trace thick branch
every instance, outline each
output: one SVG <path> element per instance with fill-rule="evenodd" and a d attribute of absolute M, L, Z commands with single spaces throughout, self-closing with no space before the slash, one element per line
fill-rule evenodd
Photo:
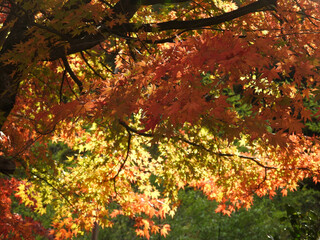
<path fill-rule="evenodd" d="M 137 32 L 141 30 L 148 32 L 161 31 L 183 29 L 189 29 L 187 30 L 197 29 L 208 26 L 216 25 L 241 17 L 250 13 L 256 12 L 262 10 L 267 7 L 274 6 L 276 5 L 276 0 L 259 0 L 259 1 L 249 4 L 243 7 L 238 8 L 238 9 L 221 15 L 208 18 L 194 20 L 182 21 L 171 21 L 159 23 L 137 25 L 133 23 L 127 23 L 120 26 L 123 30 L 123 27 L 128 32 Z M 115 28 L 111 30 L 116 30 Z"/>
<path fill-rule="evenodd" d="M 175 30 L 181 29 L 184 30 L 189 30 L 198 29 L 203 27 L 216 25 L 247 15 L 247 14 L 263 10 L 264 8 L 276 5 L 276 0 L 259 0 L 259 1 L 252 3 L 238 9 L 218 16 L 207 18 L 194 20 L 182 21 L 172 21 L 150 24 L 142 24 L 126 23 L 116 26 L 111 29 L 105 26 L 101 26 L 98 34 L 93 35 L 89 35 L 80 39 L 74 38 L 69 41 L 70 46 L 67 50 L 67 54 L 71 54 L 89 49 L 103 41 L 111 34 L 115 34 L 121 36 L 125 36 L 126 33 L 133 32 L 137 32 L 141 30 L 148 32 L 158 31 Z M 136 0 L 120 0 L 114 8 L 116 13 L 125 15 L 128 17 L 133 16 L 134 12 L 129 10 L 129 6 L 134 6 L 135 12 L 137 9 Z M 54 60 L 62 57 L 65 53 L 64 48 L 59 49 L 53 49 L 50 56 L 50 60 Z M 129 2 L 129 5 L 123 6 L 125 2 Z"/>
<path fill-rule="evenodd" d="M 139 8 L 141 4 L 141 1 L 137 0 L 121 0 L 114 6 L 113 11 L 114 15 L 122 14 L 125 15 L 127 20 L 130 20 Z"/>

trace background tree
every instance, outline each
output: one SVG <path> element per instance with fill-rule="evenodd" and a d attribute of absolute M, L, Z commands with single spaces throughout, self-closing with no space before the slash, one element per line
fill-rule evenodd
<path fill-rule="evenodd" d="M 133 220 L 138 235 L 148 237 L 156 232 L 166 236 L 170 229 L 168 224 L 158 220 L 174 214 L 178 205 L 178 190 L 187 187 L 199 189 L 210 199 L 218 202 L 217 211 L 228 215 L 236 209 L 251 206 L 254 194 L 261 196 L 268 194 L 274 196 L 279 188 L 283 195 L 296 188 L 299 180 L 312 177 L 316 183 L 319 179 L 319 137 L 302 131 L 312 118 L 317 120 L 318 108 L 317 104 L 319 92 L 319 3 L 311 0 L 206 1 L 162 0 L 140 1 L 133 0 L 105 1 L 10 0 L 1 2 L 2 19 L 0 61 L 0 106 L 2 127 L 0 169 L 5 174 L 13 173 L 16 165 L 24 169 L 28 181 L 21 181 L 16 193 L 26 204 L 39 214 L 45 214 L 49 204 L 53 213 L 51 234 L 57 239 L 70 238 L 91 230 L 93 226 L 111 227 L 116 216 L 123 215 Z M 63 160 L 54 159 L 52 142 L 66 145 L 73 155 Z"/>

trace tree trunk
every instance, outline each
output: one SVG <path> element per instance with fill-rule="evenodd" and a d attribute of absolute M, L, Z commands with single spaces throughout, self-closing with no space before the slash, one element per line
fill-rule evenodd
<path fill-rule="evenodd" d="M 7 59 L 3 56 L 9 51 L 13 49 L 15 45 L 21 42 L 26 40 L 25 31 L 27 30 L 28 18 L 24 15 L 19 15 L 17 10 L 12 6 L 9 14 L 0 31 L 0 59 L 1 57 L 0 64 L 0 131 L 3 130 L 4 132 L 3 126 L 15 104 L 17 94 L 20 80 L 20 73 L 21 73 L 16 65 L 6 63 Z M 15 164 L 13 159 L 5 156 L 1 154 L 0 161 L 0 172 L 7 174 L 12 174 L 15 170 Z M 11 28 L 12 21 L 15 21 L 14 25 Z M 17 20 L 15 16 L 20 16 Z"/>
<path fill-rule="evenodd" d="M 99 228 L 99 224 L 96 222 L 95 222 L 93 227 L 91 240 L 98 240 Z"/>
<path fill-rule="evenodd" d="M 1 129 L 8 116 L 13 108 L 15 104 L 15 100 L 18 88 L 19 82 L 18 78 L 17 73 L 14 73 L 15 69 L 12 65 L 8 65 L 2 66 L 0 64 L 0 129 Z M 11 75 L 14 74 L 13 76 Z"/>

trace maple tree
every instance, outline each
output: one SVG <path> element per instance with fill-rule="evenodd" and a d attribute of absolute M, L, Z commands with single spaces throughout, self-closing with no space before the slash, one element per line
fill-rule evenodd
<path fill-rule="evenodd" d="M 242 207 L 250 207 L 254 194 L 273 196 L 279 188 L 283 195 L 296 188 L 298 180 L 311 176 L 315 182 L 319 182 L 319 137 L 315 134 L 307 134 L 306 127 L 318 118 L 319 84 L 319 28 L 320 14 L 319 2 L 315 0 L 216 0 L 212 1 L 194 0 L 71 0 L 67 1 L 55 0 L 1 0 L 0 5 L 1 10 L 0 51 L 0 112 L 1 142 L 0 171 L 5 174 L 13 174 L 17 166 L 24 169 L 27 180 L 1 185 L 1 189 L 16 189 L 15 195 L 38 214 L 46 214 L 46 204 L 54 208 L 51 234 L 57 239 L 71 238 L 86 231 L 92 230 L 93 226 L 111 227 L 116 216 L 123 215 L 135 220 L 138 235 L 149 238 L 152 233 L 168 234 L 170 226 L 166 224 L 157 225 L 153 217 L 163 218 L 174 213 L 179 204 L 177 196 L 178 190 L 187 186 L 202 190 L 209 198 L 220 203 L 216 211 L 228 214 Z M 55 160 L 49 146 L 63 142 L 75 154 L 61 161 Z M 1 221 L 6 221 L 11 217 L 0 216 Z M 3 209 L 10 209 L 8 200 Z"/>

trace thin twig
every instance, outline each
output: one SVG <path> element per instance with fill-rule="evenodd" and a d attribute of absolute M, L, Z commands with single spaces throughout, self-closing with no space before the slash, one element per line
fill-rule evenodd
<path fill-rule="evenodd" d="M 68 79 L 67 77 L 66 80 L 66 81 L 70 90 L 76 98 L 77 99 L 79 99 L 78 95 L 77 95 L 70 84 L 69 80 Z"/>
<path fill-rule="evenodd" d="M 66 70 L 64 70 L 63 73 L 62 79 L 59 91 L 59 98 L 61 104 L 62 101 L 62 91 L 65 78 L 66 74 Z"/>
<path fill-rule="evenodd" d="M 129 135 L 128 134 L 127 150 L 126 156 L 119 169 L 117 173 L 112 179 L 116 179 L 120 173 L 127 161 L 129 156 L 130 151 L 131 141 L 132 135 L 130 131 L 127 131 Z"/>
<path fill-rule="evenodd" d="M 132 134 L 131 133 L 128 129 L 127 131 L 128 133 L 127 150 L 126 156 L 125 158 L 121 165 L 116 174 L 111 180 L 112 180 L 114 185 L 114 189 L 117 196 L 116 183 L 116 179 L 120 173 L 121 171 L 124 167 L 129 157 L 131 145 Z"/>
<path fill-rule="evenodd" d="M 90 65 L 83 52 L 82 51 L 80 52 L 81 56 L 88 67 L 92 70 L 94 74 L 101 78 L 103 80 L 105 80 L 105 78 L 103 77 Z"/>
<path fill-rule="evenodd" d="M 67 203 L 71 206 L 73 206 L 73 204 L 66 198 L 62 192 L 50 183 L 49 184 L 48 180 L 40 176 L 30 169 L 30 173 L 34 176 L 45 182 L 45 183 L 57 192 L 58 192 L 58 193 L 62 198 L 66 200 Z M 20 158 L 15 158 L 21 165 L 26 171 L 28 168 L 25 162 Z M 30 178 L 29 179 L 30 181 Z"/>
<path fill-rule="evenodd" d="M 214 152 L 202 145 L 188 140 L 184 138 L 177 136 L 172 137 L 180 141 L 182 141 L 190 145 L 204 150 L 208 152 L 217 156 L 226 157 L 237 157 L 250 160 L 254 162 L 261 167 L 265 168 L 266 169 L 278 169 L 275 167 L 267 166 L 261 163 L 259 159 L 255 157 L 246 156 L 244 155 L 240 155 L 228 153 L 224 153 Z M 153 137 L 154 135 L 155 134 L 141 132 L 129 126 L 124 122 L 120 120 L 119 119 L 119 124 L 125 127 L 128 132 L 132 132 L 138 135 L 144 136 L 147 137 Z M 165 137 L 165 135 L 162 135 L 162 137 Z"/>
<path fill-rule="evenodd" d="M 153 137 L 154 135 L 150 133 L 147 133 L 141 132 L 127 125 L 124 121 L 120 120 L 119 119 L 119 124 L 126 128 L 126 129 L 128 132 L 132 132 L 142 136 L 149 137 Z"/>
<path fill-rule="evenodd" d="M 307 17 L 308 20 L 316 27 L 318 27 L 318 25 L 313 22 L 308 14 L 305 13 L 305 9 L 302 8 L 302 7 L 297 0 L 294 0 L 294 1 L 301 10 L 302 14 L 306 17 Z"/>
<path fill-rule="evenodd" d="M 41 180 L 43 181 L 57 192 L 58 192 L 61 197 L 66 200 L 66 201 L 70 206 L 74 206 L 73 205 L 64 195 L 59 189 L 54 186 L 49 182 L 48 181 L 48 180 L 42 177 L 35 173 L 31 170 L 30 169 L 31 174 L 35 176 Z"/>

